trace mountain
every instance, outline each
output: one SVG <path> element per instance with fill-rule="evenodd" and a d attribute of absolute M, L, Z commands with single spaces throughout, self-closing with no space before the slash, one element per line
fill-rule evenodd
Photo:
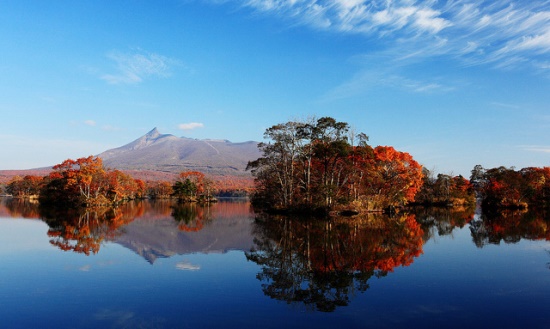
<path fill-rule="evenodd" d="M 145 170 L 178 173 L 182 171 L 193 170 L 215 175 L 246 176 L 251 175 L 245 169 L 249 161 L 259 158 L 261 154 L 257 147 L 258 142 L 250 141 L 236 144 L 226 140 L 215 140 L 205 139 L 201 140 L 175 136 L 168 134 L 161 134 L 155 127 L 150 132 L 130 143 L 120 147 L 108 150 L 98 155 L 103 161 L 105 167 L 123 170 Z"/>

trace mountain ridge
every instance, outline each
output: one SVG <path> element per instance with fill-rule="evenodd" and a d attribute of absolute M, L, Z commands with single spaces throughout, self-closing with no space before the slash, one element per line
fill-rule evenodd
<path fill-rule="evenodd" d="M 160 180 L 171 179 L 181 172 L 191 170 L 217 176 L 224 176 L 239 177 L 245 179 L 252 179 L 251 173 L 245 169 L 249 161 L 255 160 L 261 156 L 258 146 L 259 142 L 251 141 L 233 143 L 228 140 L 206 139 L 195 139 L 184 137 L 179 137 L 169 134 L 161 134 L 156 127 L 147 133 L 131 142 L 116 148 L 109 149 L 95 156 L 102 158 L 104 167 L 129 172 L 135 177 L 150 180 Z M 53 166 L 23 170 L 0 170 L 0 183 L 5 183 L 15 176 L 36 175 L 43 176 L 48 174 L 52 169 Z M 58 159 L 60 163 L 67 159 Z"/>
<path fill-rule="evenodd" d="M 154 170 L 175 173 L 188 170 L 194 170 L 217 175 L 247 176 L 251 175 L 246 170 L 247 163 L 260 157 L 260 152 L 257 146 L 259 142 L 251 141 L 236 143 L 225 140 L 203 139 L 195 139 L 184 137 L 179 137 L 169 134 L 162 134 L 155 128 L 144 135 L 129 143 L 119 147 L 107 150 L 97 155 L 102 159 L 105 166 L 109 168 L 115 168 L 121 170 Z"/>

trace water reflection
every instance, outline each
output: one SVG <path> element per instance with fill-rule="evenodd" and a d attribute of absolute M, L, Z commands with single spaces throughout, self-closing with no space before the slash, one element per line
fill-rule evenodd
<path fill-rule="evenodd" d="M 172 206 L 172 210 L 171 214 L 174 219 L 178 222 L 178 229 L 182 231 L 189 232 L 195 232 L 200 231 L 204 227 L 205 223 L 211 222 L 213 218 L 213 211 L 214 207 L 211 207 L 210 204 L 202 205 L 198 205 L 195 203 L 177 203 Z"/>
<path fill-rule="evenodd" d="M 199 253 L 225 253 L 231 250 L 250 250 L 253 244 L 251 228 L 252 216 L 248 202 L 220 202 L 207 206 L 188 204 L 184 205 L 168 202 L 158 205 L 154 202 L 143 202 L 148 207 L 161 208 L 164 213 L 160 214 L 153 209 L 146 210 L 143 216 L 124 227 L 124 234 L 118 237 L 113 241 L 133 251 L 145 259 L 151 264 L 155 263 L 157 259 L 171 257 L 175 255 Z"/>
<path fill-rule="evenodd" d="M 52 245 L 64 251 L 71 251 L 87 255 L 98 254 L 104 242 L 115 242 L 133 251 L 152 264 L 159 258 L 170 257 L 177 254 L 195 253 L 226 252 L 230 250 L 250 250 L 253 244 L 251 229 L 252 214 L 248 202 L 241 201 L 221 202 L 207 206 L 201 206 L 194 204 L 180 204 L 167 200 L 130 202 L 114 208 L 77 209 L 69 208 L 51 208 L 41 207 L 36 203 L 24 199 L 0 198 L 0 217 L 25 218 L 40 219 L 49 225 L 47 234 Z"/>
<path fill-rule="evenodd" d="M 3 202 L 0 202 L 0 216 L 12 217 L 33 218 L 39 219 L 38 205 L 38 201 L 34 200 L 18 198 L 1 198 Z"/>
<path fill-rule="evenodd" d="M 506 211 L 494 213 L 484 213 L 477 219 L 471 222 L 470 227 L 473 241 L 477 247 L 481 248 L 488 244 L 494 244 L 498 245 L 502 240 L 506 243 L 518 243 L 521 239 L 536 240 L 543 240 L 550 241 L 550 218 L 548 213 L 544 211 L 510 210 Z"/>
<path fill-rule="evenodd" d="M 300 303 L 311 309 L 327 312 L 334 311 L 337 307 L 348 305 L 351 297 L 357 292 L 364 292 L 369 288 L 368 281 L 372 276 L 379 277 L 385 276 L 396 267 L 409 265 L 422 253 L 423 239 L 423 232 L 414 215 L 403 215 L 390 218 L 382 215 L 370 215 L 352 219 L 347 218 L 322 221 L 283 217 L 258 217 L 255 226 L 255 248 L 246 254 L 247 258 L 261 266 L 261 271 L 256 277 L 261 281 L 264 294 L 272 298 L 292 303 Z"/>
<path fill-rule="evenodd" d="M 133 220 L 136 216 L 136 211 L 140 208 L 127 206 L 123 208 L 109 208 L 105 207 L 90 209 L 39 207 L 40 218 L 49 225 L 47 235 L 51 238 L 49 242 L 60 249 L 66 251 L 72 251 L 88 255 L 98 253 L 102 242 L 107 239 L 112 239 L 121 234 L 120 228 Z"/>
<path fill-rule="evenodd" d="M 419 207 L 414 209 L 417 221 L 421 224 L 425 234 L 424 240 L 426 241 L 433 237 L 440 236 L 452 235 L 453 231 L 458 228 L 461 229 L 468 224 L 474 219 L 476 207 L 467 207 L 459 206 L 457 207 L 446 207 L 440 208 L 430 207 L 432 208 Z"/>
<path fill-rule="evenodd" d="M 254 225 L 255 249 L 246 256 L 264 267 L 264 273 L 260 275 L 266 294 L 284 300 L 303 299 L 314 305 L 329 289 L 327 281 L 340 281 L 341 286 L 357 291 L 363 291 L 370 276 L 382 276 L 397 266 L 407 266 L 422 250 L 422 243 L 438 236 L 452 235 L 454 230 L 468 226 L 475 246 L 481 248 L 488 244 L 515 243 L 522 239 L 550 241 L 550 214 L 546 211 L 507 211 L 496 213 L 475 213 L 475 208 L 417 208 L 412 215 L 382 220 L 376 215 L 352 219 L 337 219 L 330 221 L 310 221 L 279 217 L 258 217 Z M 212 205 L 180 204 L 167 200 L 131 202 L 116 208 L 102 208 L 87 210 L 44 208 L 29 199 L 0 198 L 0 217 L 39 218 L 50 226 L 47 232 L 51 244 L 63 250 L 76 252 L 88 255 L 98 253 L 103 242 L 111 241 L 131 249 L 152 264 L 158 257 L 169 257 L 175 254 L 202 252 L 224 252 L 230 250 L 249 250 L 253 246 L 250 220 L 253 215 L 246 201 L 220 202 Z M 293 290 L 296 284 L 288 285 L 295 281 L 319 286 L 315 298 L 310 291 Z M 347 303 L 346 297 L 339 296 L 344 292 L 339 290 L 325 308 L 329 309 Z"/>

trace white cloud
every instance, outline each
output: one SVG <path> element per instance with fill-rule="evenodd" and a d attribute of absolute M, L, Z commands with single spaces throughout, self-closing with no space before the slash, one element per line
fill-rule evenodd
<path fill-rule="evenodd" d="M 191 130 L 204 127 L 204 125 L 203 123 L 191 122 L 189 123 L 183 123 L 178 125 L 178 129 L 183 130 Z"/>
<path fill-rule="evenodd" d="M 525 150 L 525 151 L 541 153 L 550 153 L 550 146 L 531 145 L 528 145 L 520 147 Z"/>
<path fill-rule="evenodd" d="M 200 266 L 198 265 L 194 265 L 188 262 L 184 261 L 176 264 L 176 269 L 181 270 L 193 271 L 200 270 Z"/>
<path fill-rule="evenodd" d="M 436 33 L 453 24 L 444 18 L 438 17 L 441 13 L 437 11 L 430 9 L 421 9 L 416 12 L 416 19 L 414 23 L 416 26 L 423 30 L 430 31 Z"/>
<path fill-rule="evenodd" d="M 547 55 L 550 51 L 550 5 L 544 0 L 521 1 L 517 0 L 490 1 L 452 0 L 437 1 L 432 0 L 279 0 L 249 0 L 244 2 L 243 6 L 267 14 L 272 14 L 292 22 L 318 29 L 345 33 L 364 34 L 368 45 L 368 38 L 383 38 L 387 40 L 387 53 L 392 49 L 404 51 L 420 59 L 441 55 L 448 55 L 471 65 L 491 65 L 495 67 L 506 68 L 539 67 L 531 64 L 534 56 Z M 427 50 L 434 46 L 436 50 L 415 52 L 413 48 Z M 440 40 L 448 40 L 444 45 L 440 45 Z"/>
<path fill-rule="evenodd" d="M 170 68 L 175 65 L 178 65 L 178 61 L 155 53 L 145 53 L 140 51 L 132 54 L 126 54 L 118 52 L 111 52 L 107 57 L 115 62 L 115 72 L 110 74 L 105 74 L 101 76 L 101 78 L 111 84 L 130 84 L 142 82 L 145 78 L 152 77 L 168 77 L 170 74 Z"/>
<path fill-rule="evenodd" d="M 438 81 L 428 81 L 415 79 L 411 79 L 395 73 L 390 70 L 365 70 L 355 75 L 352 79 L 336 87 L 325 95 L 322 101 L 330 101 L 350 97 L 368 92 L 377 88 L 384 87 L 392 88 L 414 93 L 442 93 L 451 92 L 457 88 L 445 83 Z"/>
<path fill-rule="evenodd" d="M 87 120 L 83 122 L 85 123 L 83 124 L 90 126 L 96 126 L 96 122 L 93 120 Z"/>
<path fill-rule="evenodd" d="M 543 34 L 532 36 L 525 37 L 520 41 L 516 47 L 519 50 L 534 49 L 538 49 L 545 52 L 550 51 L 550 28 Z"/>

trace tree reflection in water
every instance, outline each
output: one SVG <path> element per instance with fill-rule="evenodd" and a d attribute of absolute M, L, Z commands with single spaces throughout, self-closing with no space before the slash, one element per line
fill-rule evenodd
<path fill-rule="evenodd" d="M 5 200 L 5 206 L 8 211 L 10 216 L 12 217 L 35 218 L 39 218 L 38 206 L 38 202 L 34 199 L 22 198 L 10 198 Z"/>
<path fill-rule="evenodd" d="M 47 233 L 50 238 L 50 243 L 62 250 L 67 251 L 72 251 L 88 255 L 98 253 L 102 242 L 106 239 L 112 239 L 121 234 L 121 227 L 127 224 L 142 213 L 142 210 L 138 203 L 131 203 L 119 208 L 106 207 L 88 208 L 83 209 L 73 208 L 65 208 L 39 207 L 41 219 L 48 224 L 49 228 Z"/>
<path fill-rule="evenodd" d="M 357 292 L 364 292 L 369 288 L 368 281 L 372 276 L 381 277 L 399 266 L 408 266 L 422 253 L 423 239 L 423 232 L 414 215 L 404 215 L 393 217 L 372 214 L 361 218 L 345 218 L 322 221 L 318 220 L 308 220 L 286 217 L 261 216 L 257 218 L 255 226 L 255 249 L 246 253 L 247 259 L 260 265 L 263 270 L 256 276 L 262 283 L 262 289 L 267 296 L 290 303 L 301 303 L 310 309 L 328 312 L 335 310 L 339 306 L 348 305 L 351 297 Z"/>
<path fill-rule="evenodd" d="M 543 211 L 510 210 L 499 212 L 491 212 L 483 213 L 478 219 L 471 222 L 470 227 L 473 241 L 477 247 L 481 248 L 488 244 L 499 244 L 502 240 L 506 243 L 518 243 L 521 239 L 536 240 L 543 240 L 550 241 L 550 217 Z"/>
<path fill-rule="evenodd" d="M 203 228 L 205 223 L 211 222 L 213 218 L 212 209 L 211 205 L 206 205 L 202 206 L 195 203 L 177 203 L 171 207 L 172 209 L 171 215 L 178 223 L 178 229 L 182 231 L 189 232 L 198 232 Z"/>
<path fill-rule="evenodd" d="M 455 206 L 457 207 L 417 207 L 413 209 L 417 220 L 421 225 L 425 233 L 424 241 L 426 241 L 436 236 L 442 236 L 451 235 L 456 228 L 462 228 L 471 222 L 474 218 L 476 208 L 472 206 L 473 207 Z"/>

